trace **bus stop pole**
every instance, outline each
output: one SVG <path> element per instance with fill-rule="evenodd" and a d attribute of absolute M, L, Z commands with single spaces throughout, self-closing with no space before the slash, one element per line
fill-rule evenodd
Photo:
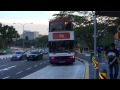
<path fill-rule="evenodd" d="M 96 19 L 96 15 L 94 13 L 94 54 L 95 60 L 97 60 L 96 57 L 96 26 L 97 20 Z M 95 69 L 95 79 L 98 79 L 98 73 L 99 75 L 98 70 L 98 69 Z"/>

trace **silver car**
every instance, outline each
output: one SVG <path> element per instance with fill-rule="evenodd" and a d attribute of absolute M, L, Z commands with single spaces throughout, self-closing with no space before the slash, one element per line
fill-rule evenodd
<path fill-rule="evenodd" d="M 16 51 L 18 52 L 14 52 L 16 53 L 12 55 L 11 60 L 11 61 L 16 60 L 22 60 L 27 59 L 27 56 L 25 52 L 23 51 Z"/>

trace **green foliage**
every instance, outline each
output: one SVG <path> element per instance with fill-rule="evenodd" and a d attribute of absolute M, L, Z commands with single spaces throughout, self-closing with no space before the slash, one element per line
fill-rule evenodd
<path fill-rule="evenodd" d="M 54 19 L 58 18 L 62 18 L 64 17 L 69 18 L 73 21 L 75 34 L 75 41 L 79 43 L 83 47 L 87 45 L 90 49 L 93 49 L 94 47 L 94 41 L 93 37 L 94 33 L 94 24 L 93 13 L 95 12 L 85 11 L 61 11 L 57 14 L 54 14 Z M 120 18 L 113 17 L 109 17 L 105 16 L 104 17 L 100 16 L 101 17 L 97 17 L 97 34 L 96 32 L 97 36 L 97 45 L 108 46 L 112 41 L 113 43 L 114 39 L 113 37 L 115 32 L 116 32 L 117 28 L 120 24 Z M 78 14 L 75 14 L 76 13 Z"/>
<path fill-rule="evenodd" d="M 48 35 L 44 35 L 46 36 L 42 36 L 39 40 L 39 46 L 42 47 L 46 47 L 48 43 Z"/>
<path fill-rule="evenodd" d="M 19 36 L 18 32 L 17 32 L 13 26 L 4 25 L 0 24 L 0 40 L 1 40 L 0 44 L 0 48 L 6 48 L 12 44 L 13 42 L 13 38 L 18 38 Z"/>
<path fill-rule="evenodd" d="M 42 47 L 46 47 L 48 42 L 48 36 L 46 35 L 42 36 L 41 38 L 37 38 L 34 40 L 28 40 L 30 39 L 26 37 L 24 41 L 24 44 L 25 48 L 31 48 L 31 46 L 34 46 L 36 48 Z M 14 42 L 16 46 L 21 46 L 22 48 L 23 39 L 20 39 Z"/>

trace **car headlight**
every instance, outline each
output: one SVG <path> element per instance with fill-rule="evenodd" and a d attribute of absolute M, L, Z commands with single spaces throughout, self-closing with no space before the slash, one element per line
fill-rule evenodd
<path fill-rule="evenodd" d="M 18 58 L 22 56 L 17 56 Z"/>

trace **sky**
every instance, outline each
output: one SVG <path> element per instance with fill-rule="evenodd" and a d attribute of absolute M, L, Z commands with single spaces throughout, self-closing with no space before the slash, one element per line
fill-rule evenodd
<path fill-rule="evenodd" d="M 51 15 L 59 13 L 59 11 L 0 11 L 0 23 L 2 23 L 4 25 L 8 25 L 12 26 L 11 25 L 17 30 L 19 34 L 22 34 L 23 30 L 23 24 L 24 26 L 24 30 L 37 31 L 40 33 L 38 34 L 44 35 L 48 35 L 48 24 L 49 20 L 53 18 L 53 16 Z M 15 23 L 17 24 L 12 24 Z M 32 23 L 34 24 L 29 24 Z"/>

